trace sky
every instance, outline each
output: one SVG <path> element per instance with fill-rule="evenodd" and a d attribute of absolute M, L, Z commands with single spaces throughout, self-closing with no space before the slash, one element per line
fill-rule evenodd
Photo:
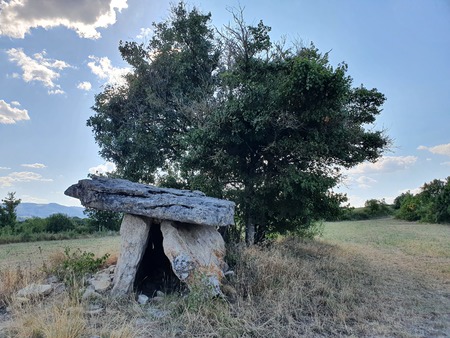
<path fill-rule="evenodd" d="M 51 203 L 79 206 L 79 200 L 64 196 L 65 189 L 91 173 L 109 171 L 115 168 L 99 156 L 99 148 L 86 121 L 93 113 L 94 97 L 108 84 L 118 82 L 129 70 L 118 51 L 119 41 L 147 42 L 152 34 L 151 23 L 163 21 L 169 16 L 170 2 L 162 0 L 0 0 L 0 199 L 13 191 L 22 202 Z M 345 172 L 345 178 L 336 190 L 347 194 L 351 206 L 362 206 L 367 199 L 385 199 L 388 203 L 405 191 L 418 192 L 423 184 L 434 179 L 445 179 L 450 173 L 450 0 L 391 0 L 371 1 L 349 0 L 336 1 L 328 0 L 239 0 L 194 0 L 186 3 L 212 15 L 212 24 L 219 29 L 231 21 L 230 9 L 243 7 L 246 23 L 256 25 L 260 20 L 272 27 L 271 40 L 301 41 L 305 44 L 313 42 L 321 52 L 330 52 L 330 63 L 335 66 L 344 61 L 348 64 L 348 74 L 353 78 L 355 87 L 363 84 L 368 88 L 376 88 L 386 96 L 387 100 L 374 128 L 385 130 L 392 140 L 391 148 L 375 163 L 363 163 Z"/>

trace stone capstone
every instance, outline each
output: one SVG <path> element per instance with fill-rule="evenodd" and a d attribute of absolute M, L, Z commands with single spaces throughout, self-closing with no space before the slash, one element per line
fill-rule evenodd
<path fill-rule="evenodd" d="M 83 206 L 96 209 L 113 211 L 144 216 L 161 220 L 167 220 L 187 223 L 214 226 L 228 226 L 234 224 L 234 212 L 235 204 L 229 201 L 208 197 L 201 192 L 195 191 L 163 188 L 132 182 L 122 179 L 116 179 L 101 177 L 94 177 L 90 179 L 84 179 L 71 186 L 65 191 L 66 195 L 80 199 Z"/>

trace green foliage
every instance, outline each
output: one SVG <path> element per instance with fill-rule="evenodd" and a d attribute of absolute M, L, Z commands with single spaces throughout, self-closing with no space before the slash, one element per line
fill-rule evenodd
<path fill-rule="evenodd" d="M 397 197 L 394 202 L 399 205 L 399 207 L 396 213 L 396 217 L 402 219 L 410 221 L 418 221 L 432 223 L 450 223 L 450 176 L 445 180 L 438 180 L 436 179 L 428 183 L 425 183 L 419 194 L 413 195 L 408 192 Z"/>
<path fill-rule="evenodd" d="M 405 193 L 402 193 L 402 194 L 398 196 L 394 199 L 393 208 L 396 210 L 400 209 L 401 206 L 403 202 L 407 197 L 411 195 L 410 191 Z"/>
<path fill-rule="evenodd" d="M 409 221 L 416 221 L 420 220 L 420 216 L 418 214 L 418 210 L 420 201 L 415 196 L 408 192 L 409 193 L 402 194 L 399 201 L 400 205 L 396 214 L 396 218 L 403 219 Z"/>
<path fill-rule="evenodd" d="M 367 220 L 370 218 L 365 208 L 347 208 L 343 213 L 340 219 L 338 220 Z"/>
<path fill-rule="evenodd" d="M 370 218 L 371 218 L 386 216 L 393 214 L 391 209 L 386 203 L 384 199 L 379 200 L 375 199 L 370 199 L 365 202 L 365 206 L 364 208 Z"/>
<path fill-rule="evenodd" d="M 17 225 L 17 233 L 40 233 L 44 232 L 47 228 L 47 219 L 43 218 L 34 217 L 32 218 L 26 219 L 25 221 L 21 222 Z"/>
<path fill-rule="evenodd" d="M 87 221 L 89 229 L 93 231 L 106 231 L 104 230 L 119 231 L 121 222 L 123 216 L 122 213 L 110 211 L 102 210 L 98 210 L 90 208 L 86 208 L 84 212 L 85 215 L 89 217 Z"/>
<path fill-rule="evenodd" d="M 71 218 L 64 214 L 57 213 L 59 214 L 54 214 L 50 216 L 46 219 L 46 231 L 54 233 L 56 233 L 75 229 L 75 225 Z"/>
<path fill-rule="evenodd" d="M 324 227 L 324 223 L 321 219 L 320 221 L 316 221 L 311 224 L 302 224 L 298 225 L 295 229 L 295 235 L 302 238 L 313 239 L 317 237 L 321 237 L 323 235 Z"/>
<path fill-rule="evenodd" d="M 375 199 L 371 199 L 366 201 L 364 207 L 356 208 L 348 206 L 342 207 L 341 206 L 339 214 L 336 217 L 328 218 L 327 221 L 342 221 L 347 220 L 352 221 L 373 219 L 382 217 L 391 216 L 394 212 L 391 205 L 386 204 L 384 199 L 379 200 Z"/>
<path fill-rule="evenodd" d="M 66 247 L 64 251 L 64 258 L 60 264 L 56 266 L 53 272 L 70 286 L 78 285 L 87 274 L 92 273 L 96 271 L 103 266 L 110 255 L 106 254 L 99 258 L 95 258 L 95 255 L 91 252 L 82 251 L 79 249 L 72 253 L 70 248 Z"/>
<path fill-rule="evenodd" d="M 9 227 L 13 228 L 16 224 L 17 220 L 16 207 L 20 204 L 21 200 L 15 198 L 15 192 L 9 192 L 6 198 L 2 200 L 3 204 L 0 207 L 0 228 L 5 227 Z"/>
<path fill-rule="evenodd" d="M 207 102 L 213 94 L 214 71 L 217 67 L 219 54 L 214 47 L 213 29 L 208 26 L 210 15 L 204 15 L 194 9 L 188 13 L 182 2 L 172 10 L 173 18 L 154 25 L 154 36 L 147 47 L 133 42 L 121 42 L 119 49 L 122 56 L 134 69 L 126 78 L 127 85 L 118 87 L 108 87 L 96 97 L 94 108 L 95 114 L 86 123 L 93 128 L 95 138 L 101 149 L 101 155 L 116 164 L 118 174 L 127 179 L 152 183 L 156 181 L 156 173 L 158 169 L 170 169 L 170 163 L 177 163 L 184 152 L 183 138 L 188 130 L 192 128 L 207 110 Z"/>
<path fill-rule="evenodd" d="M 329 62 L 327 53 L 323 54 L 314 46 L 285 49 L 270 40 L 270 28 L 261 22 L 256 26 L 247 26 L 241 13 L 232 13 L 235 22 L 216 35 L 209 25 L 210 14 L 204 15 L 194 8 L 189 12 L 181 2 L 173 8 L 171 19 L 154 25 L 154 35 L 147 47 L 133 42 L 121 42 L 119 49 L 124 59 L 134 68 L 126 78 L 126 85 L 107 88 L 97 96 L 93 109 L 95 113 L 87 122 L 92 128 L 103 157 L 117 165 L 119 176 L 133 180 L 201 190 L 209 195 L 235 200 L 237 207 L 237 215 L 245 226 L 248 243 L 262 240 L 270 233 L 284 233 L 308 228 L 317 220 L 337 215 L 345 197 L 330 191 L 340 181 L 342 167 L 349 168 L 366 160 L 375 161 L 390 142 L 383 132 L 369 128 L 381 110 L 386 97 L 375 89 L 368 89 L 362 86 L 354 88 L 345 63 L 333 67 Z"/>

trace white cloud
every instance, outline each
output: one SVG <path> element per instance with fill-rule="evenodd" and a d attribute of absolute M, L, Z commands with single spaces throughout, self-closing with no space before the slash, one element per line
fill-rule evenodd
<path fill-rule="evenodd" d="M 80 82 L 77 86 L 78 89 L 82 90 L 87 91 L 91 90 L 92 86 L 90 82 L 86 81 L 82 82 Z"/>
<path fill-rule="evenodd" d="M 54 180 L 50 179 L 47 179 L 43 177 L 39 174 L 31 172 L 13 172 L 6 176 L 0 176 L 0 187 L 9 187 L 14 185 L 14 183 L 21 182 L 28 182 L 35 181 L 50 182 Z"/>
<path fill-rule="evenodd" d="M 404 193 L 408 193 L 408 192 L 414 195 L 418 194 L 423 191 L 421 187 L 416 187 L 418 188 L 408 189 L 404 189 L 399 191 L 399 195 Z"/>
<path fill-rule="evenodd" d="M 0 100 L 0 124 L 14 124 L 18 121 L 25 120 L 30 120 L 27 110 L 18 108 L 21 105 L 16 101 L 11 102 L 11 105 L 3 100 Z"/>
<path fill-rule="evenodd" d="M 59 0 L 13 0 L 9 1 L 0 1 L 0 34 L 14 38 L 24 38 L 26 34 L 29 34 L 31 29 L 41 27 L 45 29 L 49 29 L 59 26 L 64 26 L 75 31 L 80 37 L 94 39 L 98 39 L 102 35 L 96 30 L 99 28 L 105 28 L 116 22 L 116 12 L 128 7 L 127 0 Z"/>
<path fill-rule="evenodd" d="M 427 147 L 422 145 L 417 148 L 419 150 L 426 150 L 434 154 L 436 154 L 450 156 L 450 143 L 446 144 L 443 144 L 432 147 Z"/>
<path fill-rule="evenodd" d="M 62 90 L 60 89 L 56 89 L 54 90 L 48 90 L 48 94 L 51 95 L 58 95 L 66 93 Z"/>
<path fill-rule="evenodd" d="M 357 183 L 359 188 L 366 189 L 371 187 L 372 185 L 373 184 L 377 182 L 376 180 L 370 177 L 365 176 L 361 176 L 355 179 L 356 184 Z"/>
<path fill-rule="evenodd" d="M 21 48 L 12 48 L 7 51 L 10 61 L 15 62 L 22 70 L 22 79 L 26 82 L 31 82 L 35 81 L 40 82 L 46 87 L 51 89 L 47 92 L 50 94 L 61 94 L 65 92 L 61 90 L 59 85 L 54 82 L 60 77 L 60 71 L 66 68 L 71 68 L 72 66 L 61 60 L 50 59 L 45 57 L 47 51 L 35 54 L 31 57 L 25 54 Z"/>
<path fill-rule="evenodd" d="M 6 167 L 0 167 L 0 170 L 9 170 L 12 168 Z"/>
<path fill-rule="evenodd" d="M 353 168 L 347 170 L 347 174 L 357 174 L 380 173 L 384 173 L 393 172 L 406 169 L 413 165 L 417 161 L 417 157 L 413 156 L 387 156 L 380 158 L 376 163 L 366 162 L 362 163 Z"/>
<path fill-rule="evenodd" d="M 116 170 L 116 166 L 114 163 L 110 162 L 106 162 L 106 163 L 93 167 L 89 168 L 89 173 L 92 174 L 104 174 L 108 173 L 113 172 Z"/>
<path fill-rule="evenodd" d="M 442 162 L 441 165 L 446 166 L 450 166 L 450 161 L 446 161 L 448 162 Z"/>
<path fill-rule="evenodd" d="M 88 58 L 94 61 L 88 62 L 88 66 L 91 70 L 93 74 L 94 74 L 99 78 L 106 81 L 109 84 L 123 84 L 124 82 L 123 76 L 130 72 L 132 70 L 129 68 L 120 68 L 112 66 L 111 62 L 108 57 L 98 57 L 91 55 Z"/>
<path fill-rule="evenodd" d="M 35 163 L 33 164 L 23 164 L 20 166 L 31 168 L 38 169 L 42 168 L 46 168 L 47 166 L 41 163 Z"/>
<path fill-rule="evenodd" d="M 140 28 L 140 33 L 135 37 L 138 39 L 145 39 L 149 37 L 152 33 L 152 31 L 153 31 L 151 27 L 147 27 L 149 28 Z"/>

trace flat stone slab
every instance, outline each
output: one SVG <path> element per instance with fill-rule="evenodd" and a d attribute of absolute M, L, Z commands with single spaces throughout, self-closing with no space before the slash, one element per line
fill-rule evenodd
<path fill-rule="evenodd" d="M 163 188 L 137 183 L 122 179 L 116 179 L 100 177 L 94 177 L 90 179 L 84 179 L 71 186 L 65 191 L 65 195 L 80 199 L 82 205 L 96 209 L 114 211 L 144 216 L 156 219 L 203 225 L 218 226 L 228 226 L 234 224 L 234 214 L 235 204 L 230 201 L 209 197 L 198 191 Z"/>

